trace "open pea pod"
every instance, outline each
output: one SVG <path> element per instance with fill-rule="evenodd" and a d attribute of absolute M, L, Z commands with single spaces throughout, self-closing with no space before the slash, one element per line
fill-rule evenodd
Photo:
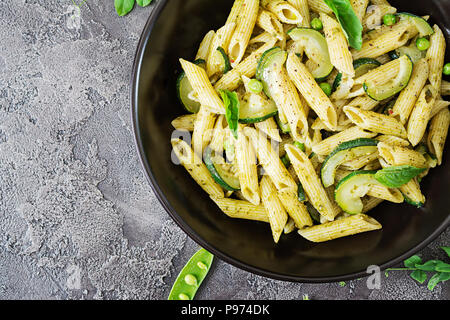
<path fill-rule="evenodd" d="M 169 295 L 168 300 L 193 300 L 194 297 L 198 289 L 211 267 L 214 256 L 203 248 L 195 253 L 187 263 L 178 276 L 173 286 Z"/>

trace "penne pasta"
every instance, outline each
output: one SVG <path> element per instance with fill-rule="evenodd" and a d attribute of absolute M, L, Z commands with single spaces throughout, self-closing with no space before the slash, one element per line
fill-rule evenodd
<path fill-rule="evenodd" d="M 281 201 L 283 206 L 290 217 L 294 222 L 296 228 L 300 229 L 307 226 L 312 226 L 313 222 L 310 215 L 307 210 L 306 206 L 298 200 L 298 196 L 297 189 L 287 188 L 278 191 L 278 197 Z"/>
<path fill-rule="evenodd" d="M 418 207 L 423 206 L 423 205 L 426 201 L 426 197 L 422 194 L 419 183 L 418 184 L 417 178 L 414 178 L 399 188 L 403 195 L 406 201 L 412 204 L 414 204 Z"/>
<path fill-rule="evenodd" d="M 310 26 L 310 14 L 308 0 L 287 0 L 287 2 L 291 4 L 300 14 L 302 17 L 302 21 L 301 25 L 304 27 L 309 28 Z"/>
<path fill-rule="evenodd" d="M 261 180 L 260 185 L 262 202 L 267 212 L 268 217 L 270 224 L 274 241 L 276 243 L 278 243 L 280 237 L 283 232 L 288 219 L 288 215 L 284 209 L 282 203 L 277 195 L 277 191 L 275 187 L 268 176 L 264 176 Z"/>
<path fill-rule="evenodd" d="M 251 78 L 255 75 L 259 59 L 260 59 L 263 53 L 274 46 L 276 40 L 274 37 L 272 41 L 266 43 L 256 50 L 235 67 L 220 78 L 216 83 L 214 87 L 217 90 L 234 90 L 240 86 L 241 82 L 241 77 L 244 76 Z"/>
<path fill-rule="evenodd" d="M 442 71 L 445 59 L 446 41 L 442 31 L 437 25 L 433 26 L 434 33 L 430 37 L 430 47 L 428 48 L 426 58 L 430 67 L 429 78 L 430 83 L 434 86 L 436 90 L 440 93 L 442 80 Z"/>
<path fill-rule="evenodd" d="M 234 67 L 243 59 L 247 46 L 255 26 L 258 15 L 259 9 L 259 0 L 243 0 L 238 18 L 236 23 L 236 27 L 232 35 L 229 43 L 228 52 L 229 57 L 231 65 Z"/>
<path fill-rule="evenodd" d="M 402 124 L 407 123 L 412 110 L 428 78 L 429 70 L 428 63 L 426 59 L 421 59 L 415 64 L 413 68 L 413 72 L 409 82 L 407 86 L 400 94 L 395 103 L 393 107 L 392 114 L 395 118 L 397 115 L 399 119 Z"/>
<path fill-rule="evenodd" d="M 360 233 L 381 229 L 382 228 L 381 224 L 374 219 L 364 214 L 360 214 L 356 215 L 352 215 L 335 221 L 325 223 L 300 230 L 298 232 L 301 236 L 310 241 L 315 242 L 323 242 Z"/>
<path fill-rule="evenodd" d="M 389 188 L 380 184 L 373 184 L 367 193 L 368 196 L 374 197 L 395 203 L 401 203 L 405 200 L 400 190 L 392 188 Z"/>
<path fill-rule="evenodd" d="M 269 223 L 269 219 L 268 214 L 265 208 L 262 204 L 256 205 L 244 200 L 238 200 L 227 198 L 222 198 L 210 197 L 216 204 L 225 214 L 231 218 L 235 218 L 242 219 L 258 221 Z"/>
<path fill-rule="evenodd" d="M 253 204 L 258 205 L 260 202 L 260 194 L 257 170 L 256 157 L 252 147 L 248 139 L 243 133 L 241 128 L 239 133 L 236 145 L 236 161 L 238 169 L 239 179 L 242 193 L 245 198 L 246 199 Z"/>
<path fill-rule="evenodd" d="M 409 141 L 405 139 L 397 137 L 398 136 L 388 135 L 379 135 L 381 136 L 377 136 L 375 139 L 385 143 L 389 145 L 392 145 L 404 147 L 409 147 L 410 145 Z"/>
<path fill-rule="evenodd" d="M 371 111 L 363 110 L 353 107 L 345 106 L 343 110 L 349 119 L 356 125 L 361 128 L 372 132 L 384 134 L 397 136 L 402 138 L 406 138 L 407 134 L 406 130 L 402 124 L 397 120 L 395 118 L 391 117 Z"/>
<path fill-rule="evenodd" d="M 273 149 L 271 144 L 262 133 L 250 127 L 247 127 L 243 129 L 244 134 L 248 137 L 254 149 L 260 164 L 264 169 L 266 174 L 270 177 L 272 181 L 278 190 L 289 188 L 295 189 L 297 186 L 281 161 L 277 152 Z"/>
<path fill-rule="evenodd" d="M 202 59 L 206 61 L 207 60 L 210 49 L 211 43 L 212 41 L 215 36 L 215 32 L 214 30 L 210 30 L 204 37 L 200 45 L 196 55 L 195 60 Z"/>
<path fill-rule="evenodd" d="M 222 72 L 221 67 L 223 63 L 223 59 L 222 54 L 218 51 L 219 47 L 227 53 L 228 45 L 232 34 L 235 28 L 236 24 L 233 22 L 225 25 L 217 31 L 211 41 L 206 61 L 206 69 L 208 77 L 211 77 L 217 73 Z"/>
<path fill-rule="evenodd" d="M 282 23 L 278 20 L 277 16 L 271 12 L 263 9 L 261 9 L 258 14 L 257 20 L 256 22 L 259 27 L 266 31 L 269 35 L 278 39 L 279 40 L 281 40 L 285 39 L 284 31 Z"/>
<path fill-rule="evenodd" d="M 282 139 L 280 135 L 278 127 L 273 117 L 261 122 L 255 123 L 255 128 L 262 132 L 266 135 L 271 139 L 278 142 L 282 142 Z"/>
<path fill-rule="evenodd" d="M 178 130 L 185 130 L 190 132 L 194 131 L 194 123 L 197 116 L 197 114 L 186 114 L 188 115 L 183 115 L 174 119 L 171 123 L 174 128 Z"/>
<path fill-rule="evenodd" d="M 442 96 L 446 96 L 450 95 L 450 82 L 443 80 L 441 82 L 441 94 Z"/>
<path fill-rule="evenodd" d="M 428 147 L 431 153 L 435 155 L 438 161 L 438 165 L 442 165 L 444 147 L 447 136 L 450 123 L 450 112 L 448 108 L 445 108 L 442 110 L 432 118 L 430 125 L 429 133 L 427 139 Z"/>
<path fill-rule="evenodd" d="M 380 104 L 380 102 L 373 99 L 372 99 L 366 95 L 362 96 L 359 96 L 355 98 L 348 103 L 349 106 L 359 108 L 363 110 L 372 110 Z"/>
<path fill-rule="evenodd" d="M 318 116 L 327 126 L 331 130 L 335 130 L 337 123 L 337 116 L 335 107 L 330 100 L 319 86 L 307 68 L 293 52 L 288 57 L 286 67 L 289 76 L 303 97 L 304 97 L 308 104 L 315 112 Z"/>
<path fill-rule="evenodd" d="M 359 50 L 352 50 L 353 59 L 368 58 L 376 58 L 382 55 L 398 48 L 405 45 L 409 40 L 417 35 L 417 29 L 411 24 L 407 21 L 401 21 L 393 26 L 390 31 L 380 35 L 368 41 L 363 42 L 362 48 Z"/>
<path fill-rule="evenodd" d="M 308 124 L 304 108 L 299 95 L 295 86 L 290 79 L 285 68 L 283 67 L 278 71 L 272 72 L 271 74 L 273 78 L 271 81 L 273 85 L 271 88 L 272 98 L 281 113 L 285 116 L 291 133 L 296 141 L 304 141 L 308 134 Z"/>
<path fill-rule="evenodd" d="M 322 0 L 308 0 L 308 4 L 311 10 L 317 13 L 321 13 L 321 12 L 325 13 L 329 15 L 333 13 L 333 12 L 327 4 Z"/>
<path fill-rule="evenodd" d="M 348 47 L 349 47 L 347 40 L 341 27 L 339 23 L 328 15 L 324 13 L 320 13 L 320 18 L 323 24 L 324 31 L 328 45 L 329 53 L 332 64 L 341 72 L 351 76 L 354 76 L 355 73 L 353 65 L 353 59 Z"/>
<path fill-rule="evenodd" d="M 362 20 L 363 30 L 366 31 L 372 30 L 382 25 L 384 15 L 389 14 L 395 14 L 397 11 L 397 9 L 389 5 L 383 4 L 374 4 L 367 7 L 367 10 Z"/>
<path fill-rule="evenodd" d="M 404 147 L 389 145 L 381 141 L 378 145 L 378 151 L 381 157 L 388 165 L 395 166 L 409 165 L 414 167 L 421 168 L 427 168 L 427 161 L 421 153 L 411 149 Z"/>
<path fill-rule="evenodd" d="M 416 146 L 421 141 L 425 134 L 432 110 L 437 98 L 438 92 L 432 85 L 428 85 L 424 87 L 419 96 L 409 119 L 407 128 L 408 140 L 411 142 L 412 146 Z"/>
<path fill-rule="evenodd" d="M 376 136 L 376 133 L 368 132 L 356 126 L 350 128 L 340 132 L 325 139 L 319 143 L 313 146 L 312 151 L 319 155 L 329 155 L 340 143 L 360 138 L 372 138 Z"/>
<path fill-rule="evenodd" d="M 219 97 L 217 93 L 212 86 L 206 73 L 204 69 L 194 64 L 183 59 L 180 59 L 180 62 L 185 73 L 193 89 L 197 93 L 199 101 L 202 105 L 209 109 L 210 112 L 214 113 L 225 114 L 225 108 L 223 102 Z"/>
<path fill-rule="evenodd" d="M 336 213 L 334 207 L 327 194 L 311 162 L 306 155 L 306 154 L 296 147 L 292 145 L 287 145 L 285 148 L 294 169 L 311 203 L 320 214 L 325 218 L 330 221 L 334 220 Z"/>
<path fill-rule="evenodd" d="M 369 1 L 370 0 L 350 0 L 351 5 L 356 15 L 362 24 L 363 20 L 364 16 L 365 16 L 367 7 L 368 7 Z"/>
<path fill-rule="evenodd" d="M 219 198 L 223 198 L 224 194 L 223 190 L 214 180 L 211 176 L 208 170 L 201 160 L 193 151 L 189 145 L 184 141 L 180 139 L 172 139 L 171 144 L 172 142 L 173 151 L 177 157 L 180 162 L 185 168 L 191 176 L 199 185 L 203 190 L 213 197 Z"/>
<path fill-rule="evenodd" d="M 261 5 L 276 15 L 280 21 L 286 24 L 301 25 L 303 18 L 299 11 L 292 5 L 288 2 L 283 0 L 261 0 Z"/>
<path fill-rule="evenodd" d="M 216 115 L 212 113 L 205 107 L 201 106 L 196 118 L 194 122 L 194 128 L 192 138 L 192 147 L 195 153 L 201 157 L 205 148 L 210 142 L 212 137 L 212 133 L 216 119 Z"/>
<path fill-rule="evenodd" d="M 438 113 L 442 110 L 450 106 L 450 102 L 448 101 L 440 100 L 440 99 L 436 101 L 432 108 L 430 116 L 430 120 L 432 118 Z"/>

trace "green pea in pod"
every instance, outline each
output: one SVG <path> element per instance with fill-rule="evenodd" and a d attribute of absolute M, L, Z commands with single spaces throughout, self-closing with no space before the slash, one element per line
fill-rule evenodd
<path fill-rule="evenodd" d="M 202 282 L 205 278 L 209 271 L 214 257 L 211 253 L 202 248 L 194 254 L 181 271 L 172 287 L 168 300 L 193 300 L 196 293 Z"/>

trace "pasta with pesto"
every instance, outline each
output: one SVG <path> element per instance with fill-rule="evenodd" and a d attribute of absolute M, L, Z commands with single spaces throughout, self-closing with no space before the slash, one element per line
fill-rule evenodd
<path fill-rule="evenodd" d="M 427 191 L 420 182 L 445 162 L 445 149 L 450 123 L 449 101 L 450 87 L 444 66 L 446 45 L 444 34 L 438 25 L 430 25 L 428 17 L 400 12 L 386 0 L 342 0 L 339 6 L 332 5 L 333 1 L 313 0 L 234 0 L 223 25 L 204 29 L 195 56 L 180 58 L 181 70 L 176 85 L 178 97 L 185 110 L 176 116 L 171 123 L 176 130 L 171 139 L 173 163 L 181 165 L 228 219 L 251 220 L 264 226 L 275 243 L 282 245 L 282 238 L 296 230 L 299 239 L 319 243 L 366 232 L 375 232 L 383 228 L 374 209 L 386 202 L 425 207 Z"/>

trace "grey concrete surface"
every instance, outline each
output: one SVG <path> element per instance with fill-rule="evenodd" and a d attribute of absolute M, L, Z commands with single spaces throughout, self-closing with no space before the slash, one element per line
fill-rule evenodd
<path fill-rule="evenodd" d="M 70 0 L 1 0 L 0 5 L 0 162 L 0 299 L 166 299 L 173 281 L 185 262 L 199 248 L 172 221 L 157 200 L 145 178 L 135 151 L 130 120 L 129 83 L 135 48 L 146 20 L 154 6 L 136 9 L 127 17 L 117 17 L 111 1 L 87 0 L 78 15 Z M 245 272 L 217 259 L 211 273 L 198 292 L 197 299 L 301 299 L 305 294 L 314 299 L 450 299 L 450 289 L 448 283 L 438 285 L 433 292 L 411 280 L 406 272 L 391 272 L 388 278 L 382 277 L 381 290 L 368 290 L 365 279 L 350 281 L 344 284 L 298 284 L 271 280 Z M 438 247 L 449 244 L 450 234 L 448 230 L 419 254 L 425 259 L 446 257 Z"/>

